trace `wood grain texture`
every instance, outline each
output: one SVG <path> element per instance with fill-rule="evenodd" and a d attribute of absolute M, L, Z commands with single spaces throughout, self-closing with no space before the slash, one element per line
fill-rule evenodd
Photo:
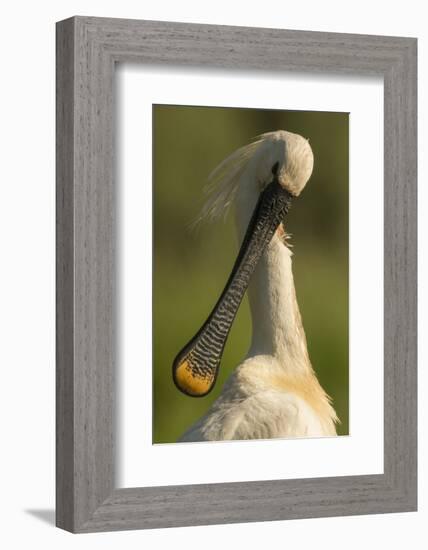
<path fill-rule="evenodd" d="M 57 525 L 72 532 L 84 532 L 272 520 L 311 517 L 409 511 L 416 510 L 417 491 L 416 400 L 416 39 L 407 38 L 326 33 L 144 21 L 77 17 L 57 23 Z M 383 76 L 385 95 L 385 172 L 384 241 L 385 253 L 384 292 L 385 378 L 384 475 L 124 489 L 114 488 L 115 430 L 114 411 L 115 323 L 115 206 L 113 109 L 114 95 L 114 67 L 117 62 L 272 72 L 294 71 Z"/>
<path fill-rule="evenodd" d="M 58 69 L 56 75 L 56 90 L 57 98 L 56 121 L 56 290 L 56 465 L 56 495 L 57 525 L 69 530 L 73 528 L 73 517 L 74 502 L 73 479 L 74 463 L 73 452 L 74 446 L 73 427 L 74 405 L 74 386 L 73 382 L 74 362 L 73 341 L 74 327 L 73 304 L 74 287 L 73 274 L 74 257 L 73 234 L 74 219 L 73 214 L 74 192 L 73 182 L 74 134 L 74 122 L 73 93 L 74 86 L 73 23 L 62 27 L 61 32 L 57 32 L 56 52 Z"/>

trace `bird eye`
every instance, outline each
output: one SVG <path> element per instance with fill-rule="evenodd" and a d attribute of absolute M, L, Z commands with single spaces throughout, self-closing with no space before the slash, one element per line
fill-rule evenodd
<path fill-rule="evenodd" d="M 277 174 L 278 169 L 279 165 L 279 162 L 277 162 L 273 165 L 272 169 L 272 173 L 275 177 Z"/>

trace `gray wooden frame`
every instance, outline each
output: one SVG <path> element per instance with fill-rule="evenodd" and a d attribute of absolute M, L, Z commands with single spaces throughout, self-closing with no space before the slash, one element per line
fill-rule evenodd
<path fill-rule="evenodd" d="M 57 526 L 73 532 L 84 532 L 272 520 L 311 517 L 413 511 L 417 508 L 416 275 L 416 39 L 410 38 L 343 34 L 80 17 L 76 17 L 57 23 L 57 475 Z M 212 67 L 261 71 L 335 72 L 340 74 L 381 75 L 384 79 L 385 222 L 384 401 L 384 474 L 326 478 L 120 489 L 114 487 L 115 429 L 114 415 L 115 315 L 115 188 L 113 164 L 114 154 L 114 71 L 116 62 Z"/>

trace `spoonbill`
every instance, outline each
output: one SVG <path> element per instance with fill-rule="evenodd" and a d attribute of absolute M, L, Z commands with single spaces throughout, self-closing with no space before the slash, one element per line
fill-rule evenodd
<path fill-rule="evenodd" d="M 312 174 L 314 159 L 308 140 L 299 135 L 287 131 L 280 130 L 263 134 L 251 143 L 237 150 L 222 162 L 210 175 L 211 193 L 202 210 L 201 218 L 218 219 L 234 202 L 236 209 L 237 230 L 242 242 L 238 256 L 222 293 L 206 321 L 192 339 L 178 354 L 173 363 L 173 379 L 177 388 L 188 396 L 203 397 L 214 388 L 222 355 L 231 326 L 248 285 L 252 324 L 252 339 L 249 351 L 243 362 L 236 367 L 226 382 L 221 393 L 203 417 L 186 431 L 179 441 L 210 441 L 331 436 L 336 435 L 335 424 L 339 421 L 330 399 L 319 383 L 309 358 L 305 334 L 297 301 L 292 270 L 292 253 L 287 242 L 284 220 L 292 202 L 301 192 Z"/>

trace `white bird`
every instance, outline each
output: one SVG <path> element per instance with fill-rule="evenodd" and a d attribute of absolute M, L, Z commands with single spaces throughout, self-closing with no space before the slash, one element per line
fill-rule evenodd
<path fill-rule="evenodd" d="M 195 397 L 204 396 L 213 388 L 224 347 L 233 321 L 248 285 L 253 330 L 250 349 L 245 359 L 232 373 L 226 382 L 220 395 L 202 418 L 186 431 L 179 441 L 206 441 L 335 436 L 338 419 L 329 397 L 320 385 L 309 359 L 306 339 L 297 302 L 292 270 L 292 254 L 288 245 L 283 222 L 293 197 L 298 196 L 311 176 L 313 168 L 313 153 L 308 141 L 299 135 L 280 130 L 261 135 L 256 141 L 238 150 L 222 162 L 211 175 L 211 195 L 202 212 L 201 218 L 218 218 L 235 202 L 237 227 L 242 243 L 239 254 L 225 289 L 207 320 L 195 336 L 176 357 L 173 366 L 173 376 L 176 386 L 186 394 Z"/>

